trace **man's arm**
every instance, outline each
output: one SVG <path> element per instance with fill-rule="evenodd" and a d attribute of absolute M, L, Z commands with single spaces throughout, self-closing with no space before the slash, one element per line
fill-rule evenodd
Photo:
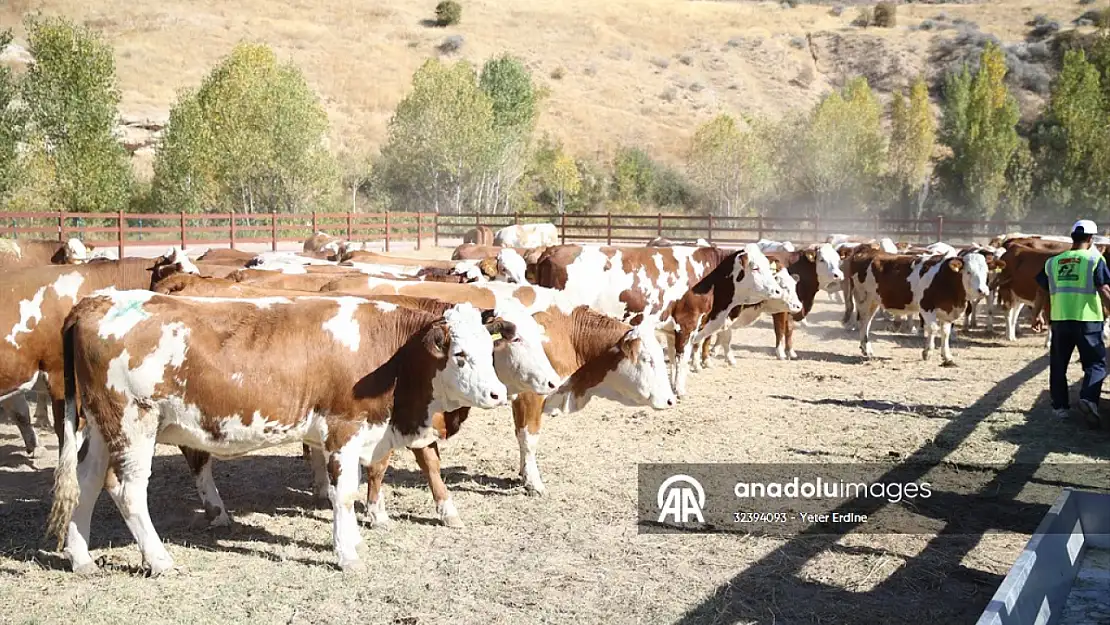
<path fill-rule="evenodd" d="M 1104 309 L 1110 309 L 1110 269 L 1104 259 L 1100 258 L 1095 267 L 1094 282 L 1101 299 L 1102 303 Z"/>

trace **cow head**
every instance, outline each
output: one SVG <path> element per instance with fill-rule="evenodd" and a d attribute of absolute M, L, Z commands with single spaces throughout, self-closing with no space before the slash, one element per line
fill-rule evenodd
<path fill-rule="evenodd" d="M 561 385 L 562 379 L 551 364 L 544 347 L 547 338 L 543 329 L 523 306 L 513 300 L 495 308 L 496 317 L 487 320 L 486 327 L 494 335 L 494 366 L 499 378 L 513 395 L 525 392 L 531 392 L 543 395 L 550 394 Z M 511 331 L 505 327 L 512 327 Z"/>
<path fill-rule="evenodd" d="M 948 262 L 950 267 L 962 273 L 963 285 L 969 301 L 976 301 L 989 295 L 989 282 L 990 274 L 986 258 L 980 253 L 974 252 L 964 255 L 961 259 L 957 258 L 949 259 Z"/>
<path fill-rule="evenodd" d="M 733 278 L 736 283 L 733 304 L 754 304 L 769 298 L 782 298 L 781 290 L 774 276 L 775 271 L 766 255 L 760 250 L 756 244 L 747 244 L 742 252 L 736 253 L 733 271 Z"/>
<path fill-rule="evenodd" d="M 66 241 L 62 251 L 65 264 L 78 264 L 86 262 L 89 258 L 89 251 L 92 246 L 87 246 L 80 240 L 76 238 L 71 238 Z"/>
<path fill-rule="evenodd" d="M 494 279 L 499 281 L 522 284 L 527 283 L 526 275 L 527 271 L 527 264 L 524 259 L 516 250 L 509 248 L 504 248 L 498 252 L 496 259 L 496 273 Z"/>
<path fill-rule="evenodd" d="M 167 253 L 155 260 L 154 265 L 147 270 L 151 272 L 150 290 L 154 290 L 157 284 L 169 276 L 179 273 L 187 273 L 200 275 L 200 271 L 196 266 L 187 256 L 185 250 L 175 246 L 170 249 Z"/>
<path fill-rule="evenodd" d="M 610 370 L 595 391 L 598 395 L 629 406 L 639 406 L 648 405 L 655 409 L 660 410 L 674 406 L 677 401 L 671 386 L 663 348 L 655 334 L 655 319 L 650 317 L 626 332 L 612 349 L 619 352 L 616 366 Z"/>
<path fill-rule="evenodd" d="M 772 308 L 781 308 L 786 312 L 793 314 L 803 311 L 803 305 L 797 293 L 797 284 L 800 279 L 798 275 L 790 273 L 786 268 L 779 268 L 774 275 L 776 281 L 782 292 L 781 297 L 770 300 L 777 303 L 781 301 L 781 305 Z"/>
<path fill-rule="evenodd" d="M 807 250 L 805 257 L 816 265 L 819 289 L 824 290 L 829 286 L 843 280 L 844 274 L 840 267 L 841 257 L 831 244 L 824 243 L 811 250 Z"/>
<path fill-rule="evenodd" d="M 486 327 L 477 308 L 467 302 L 453 306 L 443 313 L 443 321 L 432 326 L 424 336 L 424 345 L 429 353 L 442 363 L 432 381 L 433 392 L 445 410 L 452 410 L 465 406 L 492 408 L 507 403 L 507 389 L 497 376 L 493 362 L 494 348 L 492 334 L 499 331 L 503 335 L 515 336 L 515 326 L 507 321 Z"/>

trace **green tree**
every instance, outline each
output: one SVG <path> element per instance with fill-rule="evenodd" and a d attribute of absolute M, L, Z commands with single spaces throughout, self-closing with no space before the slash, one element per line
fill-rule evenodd
<path fill-rule="evenodd" d="M 657 182 L 655 174 L 655 164 L 647 153 L 639 148 L 622 147 L 618 150 L 613 163 L 613 186 L 614 198 L 626 206 L 637 204 L 641 205 L 649 203 L 654 196 Z"/>
<path fill-rule="evenodd" d="M 479 79 L 479 87 L 490 99 L 492 113 L 487 170 L 480 180 L 477 192 L 476 204 L 487 210 L 507 209 L 512 190 L 518 183 L 525 170 L 528 153 L 539 110 L 540 94 L 533 83 L 531 75 L 520 60 L 506 54 L 489 60 L 483 66 Z"/>
<path fill-rule="evenodd" d="M 888 169 L 901 214 L 912 219 L 921 217 L 921 202 L 914 199 L 924 195 L 920 192 L 925 182 L 936 138 L 936 121 L 931 110 L 927 85 L 922 77 L 918 77 L 911 85 L 908 104 L 901 91 L 894 91 L 892 102 L 891 140 L 888 153 L 889 161 Z"/>
<path fill-rule="evenodd" d="M 318 99 L 295 64 L 279 62 L 272 50 L 265 45 L 240 44 L 210 72 L 196 92 L 184 91 L 171 111 L 169 123 L 157 156 L 152 194 L 157 205 L 170 210 L 233 212 L 294 212 L 312 207 L 334 191 L 337 174 L 336 165 L 326 146 L 327 116 Z"/>
<path fill-rule="evenodd" d="M 120 95 L 115 83 L 113 51 L 95 33 L 64 18 L 31 16 L 26 21 L 30 53 L 35 60 L 22 82 L 21 92 L 36 140 L 29 143 L 29 149 L 44 155 L 49 164 L 44 170 L 53 174 L 51 198 L 66 210 L 77 212 L 115 211 L 127 208 L 132 184 L 132 173 L 127 154 L 113 134 Z M 40 155 L 27 155 L 31 160 L 38 160 Z"/>
<path fill-rule="evenodd" d="M 24 140 L 26 116 L 24 111 L 18 104 L 18 85 L 10 69 L 5 66 L 0 66 L 0 205 L 6 205 L 19 180 L 19 144 Z M 12 41 L 11 30 L 0 32 L 0 50 L 6 48 Z"/>
<path fill-rule="evenodd" d="M 960 72 L 949 77 L 945 89 L 941 140 L 953 153 L 938 165 L 938 175 L 950 200 L 978 218 L 991 218 L 999 205 L 1000 199 L 1008 184 L 1006 173 L 1019 143 L 1016 127 L 1019 117 L 1017 104 L 1005 83 L 1007 68 L 1002 49 L 989 42 L 983 51 L 978 70 L 972 75 L 966 64 Z"/>
<path fill-rule="evenodd" d="M 772 148 L 765 123 L 749 120 L 750 129 L 744 131 L 730 115 L 721 114 L 698 128 L 693 138 L 687 161 L 688 170 L 693 180 L 712 203 L 712 210 L 717 214 L 728 216 L 742 215 L 749 211 L 753 201 L 768 189 L 773 175 Z"/>
<path fill-rule="evenodd" d="M 494 114 L 491 97 L 480 88 L 473 66 L 464 60 L 450 65 L 431 58 L 414 73 L 412 91 L 399 104 L 389 124 L 389 135 L 375 168 L 377 182 L 388 192 L 391 202 L 412 208 L 427 207 L 437 212 L 449 207 L 460 213 L 464 204 L 470 202 L 490 160 Z"/>
<path fill-rule="evenodd" d="M 789 174 L 792 181 L 806 193 L 814 209 L 822 215 L 837 209 L 856 210 L 871 203 L 881 175 L 886 155 L 885 137 L 880 124 L 881 110 L 864 77 L 857 77 L 848 81 L 841 91 L 830 94 L 820 102 L 799 129 L 788 151 L 787 161 L 793 165 Z"/>

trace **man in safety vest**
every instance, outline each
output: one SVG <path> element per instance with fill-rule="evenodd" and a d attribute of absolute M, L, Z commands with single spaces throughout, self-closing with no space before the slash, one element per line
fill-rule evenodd
<path fill-rule="evenodd" d="M 1071 232 L 1072 244 L 1071 249 L 1050 258 L 1036 279 L 1041 288 L 1048 292 L 1051 329 L 1050 362 L 1050 392 L 1052 406 L 1057 417 L 1063 419 L 1069 415 L 1069 393 L 1066 373 L 1073 351 L 1078 349 L 1081 364 L 1085 374 L 1080 391 L 1079 410 L 1092 427 L 1099 427 L 1099 402 L 1102 384 L 1106 376 L 1106 349 L 1102 336 L 1104 317 L 1103 306 L 1110 308 L 1110 270 L 1101 254 L 1092 247 L 1092 238 L 1097 232 L 1096 226 L 1090 219 L 1075 222 Z M 1034 330 L 1043 330 L 1043 319 L 1037 314 L 1034 321 Z"/>

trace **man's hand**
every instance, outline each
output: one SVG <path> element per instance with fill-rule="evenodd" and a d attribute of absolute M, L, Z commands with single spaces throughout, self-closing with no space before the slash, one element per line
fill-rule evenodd
<path fill-rule="evenodd" d="M 1038 315 L 1033 318 L 1031 329 L 1035 333 L 1039 333 L 1043 332 L 1045 328 L 1045 323 L 1042 315 Z"/>

